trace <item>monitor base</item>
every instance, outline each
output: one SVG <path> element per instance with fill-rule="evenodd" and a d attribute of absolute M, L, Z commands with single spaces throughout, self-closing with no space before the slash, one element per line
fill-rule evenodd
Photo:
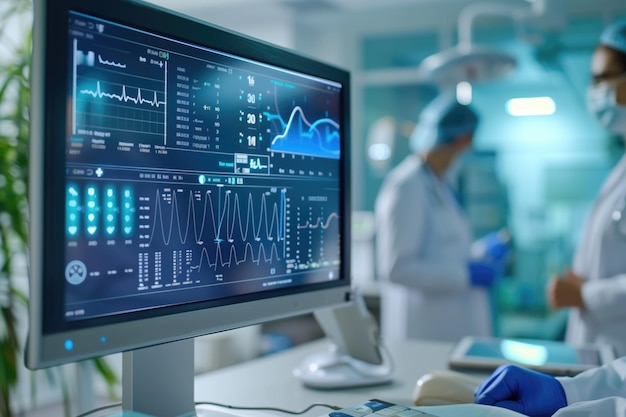
<path fill-rule="evenodd" d="M 329 351 L 317 353 L 306 358 L 298 368 L 294 369 L 293 373 L 306 387 L 322 389 L 347 388 L 383 384 L 391 382 L 393 372 L 390 359 L 385 351 L 381 350 L 382 364 L 372 364 L 354 358 L 339 351 L 334 344 L 331 344 Z"/>

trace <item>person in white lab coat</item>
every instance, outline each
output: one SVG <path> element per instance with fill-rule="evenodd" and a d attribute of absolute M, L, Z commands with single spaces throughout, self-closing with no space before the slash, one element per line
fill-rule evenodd
<path fill-rule="evenodd" d="M 571 378 L 557 378 L 511 365 L 500 367 L 475 390 L 475 401 L 480 404 L 501 406 L 533 417 L 626 417 L 626 325 L 626 154 L 607 179 L 601 190 L 585 229 L 574 259 L 573 270 L 567 272 L 565 276 L 554 280 L 548 285 L 548 299 L 554 307 L 574 307 L 568 324 L 567 339 L 571 343 L 592 342 L 611 343 L 622 357 L 607 365 L 590 370 Z M 593 55 L 591 67 L 593 83 L 589 91 L 589 107 L 603 125 L 614 134 L 626 136 L 626 22 L 618 22 L 603 30 L 600 42 Z"/>
<path fill-rule="evenodd" d="M 547 289 L 548 303 L 555 308 L 571 308 L 566 335 L 566 341 L 573 344 L 596 342 L 612 344 L 619 356 L 626 355 L 626 155 L 624 155 L 609 175 L 602 187 L 588 219 L 575 254 L 571 270 L 549 282 Z M 602 125 L 615 135 L 626 136 L 626 22 L 618 22 L 603 30 L 599 44 L 592 57 L 591 68 L 593 82 L 588 91 L 588 107 Z"/>
<path fill-rule="evenodd" d="M 495 276 L 494 269 L 485 264 L 470 263 L 471 230 L 466 216 L 457 202 L 447 180 L 458 172 L 462 156 L 470 147 L 478 122 L 477 114 L 468 106 L 459 104 L 453 95 L 441 94 L 421 112 L 416 130 L 411 139 L 411 145 L 415 152 L 406 158 L 388 174 L 376 200 L 376 247 L 378 274 L 381 281 L 381 331 L 385 340 L 424 339 L 448 341 L 455 341 L 464 335 L 486 336 L 492 334 L 490 308 L 487 287 L 493 283 Z"/>

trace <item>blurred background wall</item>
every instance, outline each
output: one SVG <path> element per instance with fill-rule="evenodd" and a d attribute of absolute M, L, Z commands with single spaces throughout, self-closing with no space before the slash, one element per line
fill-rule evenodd
<path fill-rule="evenodd" d="M 487 13 L 472 20 L 472 42 L 510 53 L 517 62 L 515 70 L 500 79 L 472 85 L 472 103 L 481 115 L 481 124 L 475 140 L 476 151 L 465 170 L 461 184 L 462 201 L 470 215 L 477 237 L 504 226 L 509 228 L 513 237 L 514 252 L 505 278 L 498 287 L 496 297 L 500 335 L 537 337 L 555 339 L 562 337 L 565 320 L 564 313 L 553 313 L 546 308 L 544 289 L 548 277 L 568 266 L 585 217 L 602 181 L 623 151 L 623 142 L 606 134 L 585 109 L 585 95 L 589 77 L 589 59 L 602 28 L 613 20 L 626 19 L 626 3 L 620 0 L 555 0 L 545 2 L 546 14 L 538 19 L 517 19 L 514 13 Z M 356 251 L 370 251 L 373 237 L 371 222 L 375 198 L 386 173 L 409 153 L 408 139 L 420 110 L 437 94 L 438 89 L 416 70 L 425 57 L 455 45 L 459 41 L 458 19 L 463 9 L 485 3 L 518 10 L 535 6 L 531 0 L 504 0 L 480 2 L 465 0 L 279 0 L 181 1 L 171 4 L 166 0 L 152 0 L 229 28 L 284 46 L 349 69 L 353 78 L 352 91 L 353 207 L 358 212 L 354 223 Z M 544 115 L 516 116 L 507 107 L 510 99 L 531 97 L 549 98 L 553 109 Z M 375 292 L 376 277 L 372 266 L 361 265 L 355 271 L 355 281 Z"/>

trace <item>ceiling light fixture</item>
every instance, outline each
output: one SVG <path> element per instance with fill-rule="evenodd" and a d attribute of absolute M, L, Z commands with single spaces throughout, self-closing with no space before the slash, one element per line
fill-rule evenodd
<path fill-rule="evenodd" d="M 554 100 L 550 97 L 544 97 L 513 98 L 507 101 L 506 106 L 506 110 L 510 115 L 518 117 L 525 116 L 546 116 L 554 114 L 556 110 L 556 106 Z"/>

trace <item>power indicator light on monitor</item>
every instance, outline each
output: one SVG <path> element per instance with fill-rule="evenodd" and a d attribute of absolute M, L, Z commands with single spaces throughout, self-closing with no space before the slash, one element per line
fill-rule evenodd
<path fill-rule="evenodd" d="M 74 347 L 74 343 L 73 340 L 69 339 L 66 339 L 64 343 L 64 347 L 66 351 L 72 351 Z"/>

